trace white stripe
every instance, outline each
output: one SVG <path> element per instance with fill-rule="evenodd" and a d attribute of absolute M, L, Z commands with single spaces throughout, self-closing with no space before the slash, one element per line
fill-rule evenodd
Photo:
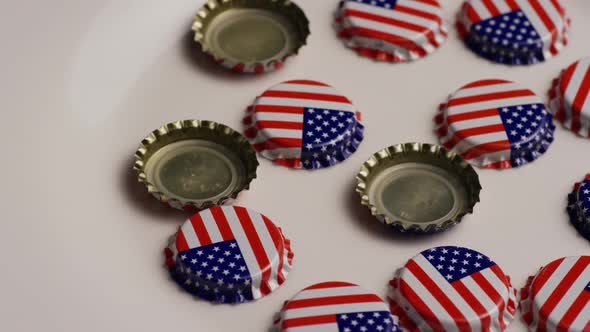
<path fill-rule="evenodd" d="M 389 312 L 387 305 L 383 302 L 371 302 L 367 303 L 352 303 L 332 305 L 315 306 L 293 309 L 289 309 L 284 312 L 284 320 L 304 317 L 310 317 L 324 315 L 353 313 L 377 311 L 384 311 Z"/>
<path fill-rule="evenodd" d="M 419 255 L 413 259 L 434 282 L 465 317 L 473 331 L 481 330 L 481 321 L 478 314 L 474 311 L 468 303 L 428 260 L 423 255 Z"/>
<path fill-rule="evenodd" d="M 362 288 L 358 286 L 344 286 L 342 287 L 335 287 L 315 289 L 305 290 L 296 295 L 292 300 L 297 300 L 313 298 L 325 297 L 347 295 L 352 295 L 367 294 L 367 291 Z"/>
<path fill-rule="evenodd" d="M 280 149 L 266 150 L 261 151 L 261 154 L 265 157 L 271 160 L 280 159 L 289 159 L 300 158 L 301 156 L 301 148 L 278 148 Z"/>
<path fill-rule="evenodd" d="M 349 9 L 363 12 L 371 14 L 415 24 L 420 26 L 431 30 L 435 30 L 438 26 L 438 22 L 418 16 L 406 13 L 393 10 L 385 9 L 380 7 L 369 5 L 363 3 L 359 3 L 352 1 L 347 1 L 344 5 L 344 9 Z M 350 19 L 350 17 L 345 16 L 345 19 Z"/>
<path fill-rule="evenodd" d="M 282 332 L 333 332 L 338 330 L 338 327 L 337 323 L 327 323 L 329 324 L 314 325 L 295 327 L 279 330 Z"/>
<path fill-rule="evenodd" d="M 200 247 L 200 243 L 194 230 L 190 219 L 182 225 L 181 228 L 188 246 L 190 249 Z"/>
<path fill-rule="evenodd" d="M 471 149 L 476 147 L 481 144 L 506 140 L 509 140 L 505 132 L 505 131 L 493 133 L 480 135 L 468 137 L 463 139 L 455 145 L 452 149 L 457 153 L 461 155 L 465 153 Z M 444 144 L 452 138 L 451 134 L 446 138 L 441 139 L 441 143 Z"/>
<path fill-rule="evenodd" d="M 555 290 L 560 283 L 563 279 L 566 274 L 570 271 L 576 260 L 566 259 L 561 262 L 559 266 L 549 278 L 533 299 L 535 307 L 540 308 L 547 300 Z M 533 324 L 531 328 L 531 332 L 537 329 L 537 325 L 539 321 L 539 316 L 538 310 L 533 310 Z"/>
<path fill-rule="evenodd" d="M 419 56 L 416 52 L 397 45 L 382 41 L 379 41 L 380 48 L 379 49 L 391 55 L 399 57 L 403 59 L 409 59 L 414 60 L 419 58 Z M 353 42 L 352 42 L 355 47 L 362 47 L 370 49 L 375 51 L 375 39 L 357 36 L 352 37 Z M 430 46 L 425 50 L 429 53 L 434 52 L 434 47 Z"/>
<path fill-rule="evenodd" d="M 271 289 L 275 289 L 279 286 L 278 281 L 278 269 L 280 262 L 282 258 L 282 252 L 278 253 L 275 246 L 271 236 L 270 231 L 267 227 L 260 214 L 251 210 L 247 210 L 255 229 L 262 244 L 266 255 L 270 263 L 271 274 L 268 282 L 271 287 Z M 278 230 L 274 229 L 277 234 Z"/>
<path fill-rule="evenodd" d="M 402 27 L 387 24 L 362 18 L 354 17 L 348 17 L 348 20 L 351 26 L 356 27 L 360 27 L 369 29 L 401 37 L 409 40 L 415 43 L 419 48 L 423 45 L 428 43 L 426 36 L 422 33 L 406 29 Z"/>
<path fill-rule="evenodd" d="M 276 97 L 261 97 L 257 99 L 256 105 L 262 105 L 291 106 L 311 108 L 327 109 L 336 110 L 341 110 L 345 111 L 356 112 L 352 104 L 346 103 L 335 102 L 315 100 L 303 99 L 290 98 Z"/>
<path fill-rule="evenodd" d="M 465 129 L 469 129 L 492 125 L 503 124 L 502 120 L 499 114 L 494 115 L 486 117 L 454 122 L 449 125 L 449 126 L 454 132 Z"/>
<path fill-rule="evenodd" d="M 519 97 L 510 98 L 498 99 L 487 101 L 452 106 L 447 109 L 447 114 L 450 115 L 459 114 L 481 110 L 485 110 L 495 108 L 510 107 L 518 105 L 533 104 L 539 104 L 543 103 L 541 99 L 538 96 L 534 95 L 533 96 Z"/>
<path fill-rule="evenodd" d="M 490 269 L 487 269 L 480 272 L 485 279 L 487 280 L 503 299 L 505 304 L 503 313 L 499 313 L 503 315 L 504 323 L 508 326 L 514 317 L 508 312 L 508 303 L 511 295 L 508 289 L 502 280 L 500 280 L 496 274 Z"/>
<path fill-rule="evenodd" d="M 572 323 L 569 330 L 573 332 L 580 331 L 587 325 L 590 320 L 590 302 L 588 302 L 584 307 L 580 313 Z"/>
<path fill-rule="evenodd" d="M 547 49 L 551 47 L 551 41 L 552 37 L 550 32 L 547 29 L 540 18 L 537 13 L 534 9 L 530 4 L 530 0 L 516 0 L 520 7 L 535 29 L 539 36 L 542 40 L 544 45 L 544 49 Z"/>
<path fill-rule="evenodd" d="M 302 139 L 302 130 L 284 129 L 276 129 L 262 128 L 257 132 L 257 136 L 253 139 L 251 139 L 250 143 L 255 144 L 264 142 L 270 138 L 287 138 Z"/>
<path fill-rule="evenodd" d="M 493 1 L 492 1 L 495 6 L 499 11 L 501 14 L 505 14 L 511 12 L 512 10 L 504 0 L 495 0 Z"/>
<path fill-rule="evenodd" d="M 571 286 L 548 317 L 547 322 L 547 332 L 556 331 L 556 325 L 558 324 L 577 298 L 584 291 L 590 280 L 590 266 L 589 264 Z M 576 262 L 579 259 L 575 259 Z"/>
<path fill-rule="evenodd" d="M 410 270 L 405 270 L 402 273 L 402 278 L 408 285 L 429 308 L 432 312 L 436 313 L 437 318 L 446 329 L 447 332 L 458 331 L 459 330 L 454 321 L 447 311 L 430 292 L 413 274 Z"/>
<path fill-rule="evenodd" d="M 492 17 L 492 15 L 488 10 L 481 0 L 478 0 L 474 1 L 469 1 L 469 2 L 482 21 Z"/>
<path fill-rule="evenodd" d="M 482 305 L 490 315 L 490 331 L 498 330 L 499 332 L 501 329 L 499 323 L 499 315 L 498 304 L 494 302 L 476 282 L 471 278 L 464 278 L 460 280 L 465 286 L 474 296 Z"/>
<path fill-rule="evenodd" d="M 590 68 L 590 58 L 585 58 L 579 62 L 570 80 L 569 84 L 566 88 L 564 95 L 564 101 L 565 119 L 566 117 L 565 124 L 566 126 L 571 128 L 572 120 L 572 107 L 586 73 Z"/>
<path fill-rule="evenodd" d="M 502 161 L 511 161 L 511 149 L 507 149 L 495 152 L 484 154 L 478 157 L 470 159 L 469 162 L 476 165 L 483 167 Z"/>
<path fill-rule="evenodd" d="M 201 212 L 200 211 L 200 215 L 202 219 L 205 226 L 207 232 L 213 244 L 214 243 L 220 242 L 224 241 L 224 240 L 221 234 L 213 216 L 210 210 L 208 209 Z"/>
<path fill-rule="evenodd" d="M 439 17 L 442 17 L 443 12 L 441 7 L 434 6 L 416 1 L 414 0 L 399 0 L 396 5 L 401 5 L 407 7 L 408 7 L 436 15 Z"/>
<path fill-rule="evenodd" d="M 293 122 L 302 123 L 303 121 L 304 115 L 302 114 L 285 113 L 281 112 L 280 113 L 274 112 L 255 112 L 253 115 L 253 121 L 276 121 Z"/>
<path fill-rule="evenodd" d="M 250 245 L 247 237 L 242 227 L 238 217 L 233 207 L 223 206 L 222 210 L 228 222 L 237 242 L 248 269 L 251 275 L 252 281 L 251 285 L 253 297 L 256 299 L 262 296 L 260 289 L 262 274 L 254 253 Z"/>
<path fill-rule="evenodd" d="M 340 96 L 340 95 L 333 87 L 329 86 L 309 85 L 305 84 L 287 83 L 281 83 L 270 88 L 268 91 L 282 91 L 299 92 L 312 93 L 333 95 Z"/>
<path fill-rule="evenodd" d="M 475 96 L 486 94 L 502 92 L 521 90 L 524 90 L 525 88 L 518 84 L 513 82 L 507 82 L 505 83 L 501 83 L 482 86 L 462 88 L 458 91 L 452 95 L 452 99 Z"/>
<path fill-rule="evenodd" d="M 546 13 L 550 18 L 550 19 L 554 25 L 557 32 L 560 36 L 562 33 L 562 31 L 565 24 L 564 20 L 557 10 L 549 0 L 539 0 L 539 2 L 544 9 Z"/>

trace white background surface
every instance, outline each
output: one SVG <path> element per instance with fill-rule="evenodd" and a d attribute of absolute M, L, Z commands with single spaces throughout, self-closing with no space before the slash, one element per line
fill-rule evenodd
<path fill-rule="evenodd" d="M 461 245 L 478 249 L 499 263 L 519 288 L 540 266 L 562 256 L 588 254 L 590 246 L 568 223 L 565 211 L 566 197 L 574 182 L 580 180 L 590 168 L 590 141 L 578 138 L 558 125 L 555 142 L 544 157 L 521 169 L 501 171 L 479 170 L 482 187 L 481 202 L 459 227 L 443 234 L 427 237 L 400 236 L 381 227 L 360 204 L 354 190 L 354 177 L 361 163 L 376 150 L 392 144 L 411 141 L 435 142 L 431 120 L 439 103 L 458 87 L 476 79 L 495 77 L 513 79 L 544 95 L 558 71 L 589 52 L 590 1 L 566 0 L 573 20 L 571 43 L 563 53 L 545 63 L 528 67 L 498 66 L 473 55 L 459 41 L 454 29 L 441 49 L 422 61 L 396 65 L 377 63 L 358 57 L 338 40 L 330 24 L 337 0 L 298 0 L 311 21 L 312 35 L 307 46 L 279 72 L 257 77 L 234 75 L 216 67 L 186 47 L 189 25 L 200 0 L 22 1 L 2 10 L 0 35 L 3 45 L 0 55 L 3 163 L 0 300 L 0 331 L 265 331 L 282 302 L 313 282 L 343 280 L 358 283 L 384 296 L 393 271 L 419 251 L 436 245 Z M 332 85 L 349 97 L 363 114 L 367 137 L 356 154 L 344 163 L 326 170 L 310 172 L 288 170 L 263 160 L 251 190 L 240 197 L 237 203 L 259 210 L 281 225 L 292 240 L 295 253 L 294 269 L 285 285 L 265 299 L 240 306 L 216 306 L 191 298 L 170 281 L 164 268 L 162 250 L 168 238 L 188 215 L 162 206 L 146 194 L 131 170 L 133 153 L 141 139 L 150 131 L 170 121 L 192 118 L 217 120 L 239 129 L 243 111 L 253 97 L 275 83 L 296 78 L 321 80 Z M 456 0 L 446 0 L 446 17 L 451 20 L 461 4 Z M 508 331 L 525 331 L 524 325 L 517 320 Z"/>

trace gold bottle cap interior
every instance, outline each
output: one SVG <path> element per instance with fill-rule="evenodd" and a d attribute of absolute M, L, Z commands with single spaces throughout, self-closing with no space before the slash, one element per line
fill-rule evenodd
<path fill-rule="evenodd" d="M 148 181 L 153 184 L 163 193 L 170 197 L 184 201 L 195 201 L 199 202 L 212 201 L 220 197 L 226 196 L 242 183 L 245 177 L 245 169 L 236 154 L 222 145 L 207 140 L 197 139 L 188 139 L 169 144 L 161 148 L 150 157 L 146 165 L 146 173 Z"/>

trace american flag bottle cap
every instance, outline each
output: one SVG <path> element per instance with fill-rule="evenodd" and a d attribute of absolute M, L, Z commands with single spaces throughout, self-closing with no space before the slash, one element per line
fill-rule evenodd
<path fill-rule="evenodd" d="M 361 196 L 361 203 L 369 208 L 374 216 L 382 222 L 402 232 L 427 233 L 443 231 L 459 223 L 466 214 L 473 212 L 473 208 L 478 201 L 481 188 L 478 176 L 472 166 L 456 154 L 440 146 L 421 143 L 408 143 L 392 146 L 378 151 L 363 164 L 357 176 L 356 192 Z"/>
<path fill-rule="evenodd" d="M 560 77 L 554 80 L 552 87 L 549 92 L 550 101 L 549 106 L 556 119 L 563 124 L 566 128 L 583 137 L 590 138 L 590 57 L 586 57 L 571 65 L 561 73 Z"/>
<path fill-rule="evenodd" d="M 535 160 L 545 153 L 553 141 L 553 135 L 555 127 L 552 120 L 552 115 L 547 111 L 541 99 L 530 90 L 510 81 L 499 79 L 486 79 L 467 84 L 451 95 L 446 103 L 442 104 L 438 113 L 435 118 L 436 132 L 442 145 L 456 152 L 469 162 L 479 167 L 499 169 L 517 167 L 524 165 Z"/>
<path fill-rule="evenodd" d="M 246 138 L 236 131 L 222 124 L 204 120 L 185 120 L 169 123 L 155 130 L 142 140 L 135 154 L 134 169 L 137 173 L 139 182 L 144 183 L 149 193 L 168 206 L 187 211 L 195 211 L 229 202 L 236 198 L 241 191 L 249 189 L 252 180 L 256 178 L 258 163 L 255 151 Z"/>
<path fill-rule="evenodd" d="M 359 286 L 351 283 L 334 281 L 316 284 L 306 288 L 285 303 L 275 322 L 273 332 L 394 332 L 401 331 L 398 325 L 398 318 L 390 313 L 388 306 L 379 296 L 365 290 Z"/>
<path fill-rule="evenodd" d="M 343 161 L 356 151 L 363 139 L 364 126 L 360 122 L 360 113 L 356 111 L 350 100 L 328 85 L 320 82 L 307 80 L 291 80 L 274 86 L 260 95 L 248 109 L 247 115 L 244 119 L 245 133 L 254 147 L 261 155 L 277 164 L 288 167 L 308 170 L 329 167 Z"/>
<path fill-rule="evenodd" d="M 446 246 L 425 250 L 407 262 L 405 266 L 397 271 L 394 278 L 390 281 L 389 300 L 392 313 L 399 317 L 401 327 L 406 331 L 504 331 L 513 320 L 516 308 L 516 290 L 511 286 L 510 279 L 498 265 L 485 255 L 471 249 L 453 246 Z"/>
<path fill-rule="evenodd" d="M 296 55 L 305 44 L 310 33 L 308 20 L 303 10 L 290 0 L 274 0 L 270 1 L 250 0 L 207 0 L 197 13 L 192 26 L 194 33 L 194 41 L 200 45 L 201 49 L 220 65 L 235 72 L 259 74 L 272 71 L 281 68 L 288 57 Z"/>
<path fill-rule="evenodd" d="M 590 240 L 590 173 L 584 179 L 584 180 L 575 184 L 572 193 L 569 194 L 567 211 L 569 215 L 570 221 L 576 228 L 582 236 Z"/>
<path fill-rule="evenodd" d="M 344 41 L 347 46 L 357 51 L 360 55 L 382 61 L 401 62 L 419 59 L 431 53 L 441 46 L 447 36 L 447 28 L 442 18 L 443 12 L 440 2 L 436 0 L 346 0 L 341 2 L 340 7 L 337 12 L 335 24 L 339 35 Z"/>
<path fill-rule="evenodd" d="M 580 256 L 576 257 L 565 257 L 552 262 L 541 269 L 537 275 L 529 278 L 526 285 L 520 292 L 520 310 L 524 321 L 531 331 L 552 331 L 575 332 L 585 332 L 590 331 L 590 256 Z"/>
<path fill-rule="evenodd" d="M 289 240 L 285 238 L 281 230 L 267 217 L 255 211 L 240 206 L 216 206 L 194 215 L 181 226 L 176 235 L 172 236 L 169 245 L 165 250 L 167 266 L 173 279 L 187 291 L 196 296 L 216 303 L 242 303 L 258 299 L 269 294 L 285 282 L 287 276 L 291 269 L 293 256 Z"/>
<path fill-rule="evenodd" d="M 544 61 L 558 54 L 568 43 L 568 31 L 571 24 L 561 0 L 466 0 L 457 19 L 457 26 L 460 34 L 468 47 L 480 56 L 499 63 L 519 65 L 525 65 Z"/>

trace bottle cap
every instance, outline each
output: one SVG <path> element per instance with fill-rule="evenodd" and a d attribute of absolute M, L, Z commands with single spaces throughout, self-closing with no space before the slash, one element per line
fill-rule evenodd
<path fill-rule="evenodd" d="M 504 331 L 512 321 L 516 310 L 516 290 L 511 286 L 510 279 L 494 261 L 479 252 L 466 248 L 451 246 L 431 248 L 422 252 L 407 262 L 405 266 L 396 272 L 394 279 L 390 281 L 390 292 L 389 299 L 392 313 L 398 316 L 404 331 Z"/>
<path fill-rule="evenodd" d="M 346 282 L 324 282 L 306 288 L 285 303 L 275 322 L 273 332 L 304 332 L 308 331 L 337 332 L 394 332 L 401 331 L 397 324 L 398 319 L 389 312 L 388 305 L 378 296 L 369 292 L 354 284 Z"/>
<path fill-rule="evenodd" d="M 210 55 L 215 61 L 223 66 L 236 72 L 253 73 L 261 73 L 271 71 L 280 68 L 288 57 L 298 53 L 299 49 L 306 44 L 306 40 L 310 33 L 309 24 L 304 12 L 294 2 L 287 0 L 208 0 L 206 4 L 197 12 L 192 28 L 195 34 L 194 40 L 201 45 L 202 50 Z"/>
<path fill-rule="evenodd" d="M 142 141 L 135 155 L 134 168 L 138 174 L 138 180 L 146 185 L 147 189 L 155 198 L 172 207 L 189 211 L 200 210 L 215 205 L 219 205 L 236 198 L 241 191 L 248 189 L 251 182 L 255 177 L 258 164 L 255 151 L 244 136 L 236 131 L 224 125 L 210 121 L 186 120 L 170 123 L 155 130 Z"/>
<path fill-rule="evenodd" d="M 549 93 L 550 100 L 549 105 L 557 120 L 562 123 L 565 127 L 583 137 L 590 138 L 590 100 L 589 96 L 590 88 L 590 57 L 586 57 L 571 65 L 562 72 L 559 78 L 553 81 L 552 87 Z"/>
<path fill-rule="evenodd" d="M 258 299 L 269 294 L 283 284 L 292 266 L 293 254 L 290 247 L 290 241 L 283 236 L 281 229 L 265 216 L 252 210 L 236 206 L 212 207 L 194 215 L 181 226 L 176 235 L 171 238 L 169 246 L 165 251 L 167 265 L 174 280 L 186 290 L 196 296 L 213 302 L 224 303 L 242 303 Z"/>
<path fill-rule="evenodd" d="M 590 174 L 588 174 L 583 181 L 576 183 L 572 192 L 568 197 L 568 205 L 567 210 L 570 218 L 570 222 L 574 225 L 581 235 L 590 241 Z"/>
<path fill-rule="evenodd" d="M 538 274 L 529 278 L 526 285 L 520 292 L 520 308 L 523 319 L 530 331 L 552 331 L 575 332 L 590 331 L 590 281 L 590 256 L 579 256 L 562 258 L 552 262 L 542 268 Z"/>
<path fill-rule="evenodd" d="M 544 61 L 556 55 L 567 45 L 570 21 L 560 0 L 543 1 L 535 0 L 467 0 L 464 4 L 457 20 L 457 26 L 460 34 L 469 48 L 479 55 L 492 61 L 505 64 L 524 65 Z"/>
<path fill-rule="evenodd" d="M 264 157 L 280 165 L 293 168 L 316 169 L 329 167 L 343 161 L 356 151 L 363 139 L 364 126 L 360 122 L 360 113 L 356 111 L 349 99 L 327 84 L 306 80 L 292 80 L 277 85 L 266 91 L 255 100 L 244 119 L 245 133 L 256 150 Z"/>
<path fill-rule="evenodd" d="M 553 141 L 554 126 L 551 114 L 547 112 L 541 99 L 530 90 L 510 81 L 498 79 L 488 79 L 474 82 L 466 85 L 450 96 L 447 102 L 440 107 L 440 111 L 435 118 L 436 132 L 442 145 L 458 153 L 465 159 L 478 167 L 500 169 L 504 168 L 519 167 L 535 160 L 544 154 Z"/>
<path fill-rule="evenodd" d="M 472 166 L 456 154 L 447 150 L 440 146 L 420 143 L 407 143 L 389 147 L 379 151 L 363 164 L 357 176 L 357 191 L 361 197 L 361 202 L 370 209 L 372 214 L 384 223 L 392 226 L 401 232 L 436 232 L 445 230 L 461 221 L 464 215 L 472 213 L 474 205 L 478 202 L 481 188 L 478 176 Z"/>
<path fill-rule="evenodd" d="M 346 0 L 341 2 L 336 19 L 336 26 L 339 35 L 344 41 L 347 46 L 355 50 L 360 54 L 377 60 L 393 62 L 401 62 L 419 59 L 436 50 L 445 40 L 447 36 L 447 29 L 442 18 L 443 12 L 442 7 L 438 0 L 420 1 L 394 0 Z"/>

